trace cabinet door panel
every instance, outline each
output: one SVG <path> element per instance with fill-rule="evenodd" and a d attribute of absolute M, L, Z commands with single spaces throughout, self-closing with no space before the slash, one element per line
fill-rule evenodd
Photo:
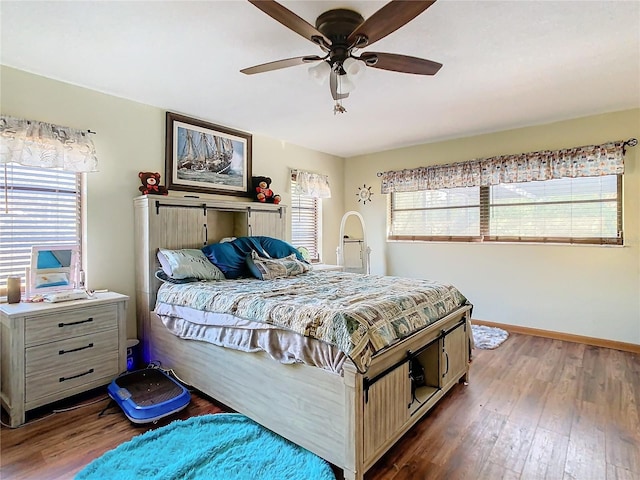
<path fill-rule="evenodd" d="M 164 207 L 159 209 L 157 214 L 155 210 L 150 213 L 150 221 L 152 232 L 150 232 L 150 238 L 157 239 L 157 245 L 150 245 L 152 251 L 152 255 L 155 257 L 158 248 L 176 249 L 177 248 L 201 248 L 205 244 L 206 230 L 204 226 L 207 222 L 203 209 L 191 208 L 169 207 Z M 156 263 L 154 258 L 152 264 Z"/>
<path fill-rule="evenodd" d="M 467 361 L 467 350 L 465 324 L 462 324 L 448 333 L 443 340 L 443 359 L 442 357 L 443 373 L 442 385 L 444 389 L 450 384 L 457 381 L 465 372 L 468 366 Z"/>
<path fill-rule="evenodd" d="M 410 388 L 408 363 L 404 363 L 369 387 L 368 399 L 364 407 L 364 456 L 365 462 L 373 455 L 388 441 L 393 437 L 409 418 Z"/>
<path fill-rule="evenodd" d="M 285 229 L 285 221 L 284 210 L 282 214 L 278 211 L 271 212 L 259 211 L 254 211 L 252 210 L 248 218 L 249 226 L 249 235 L 256 236 L 267 236 L 281 239 L 285 239 L 286 234 Z"/>

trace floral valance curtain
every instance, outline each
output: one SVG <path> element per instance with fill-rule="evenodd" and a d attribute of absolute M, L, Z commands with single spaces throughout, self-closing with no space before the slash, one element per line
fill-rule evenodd
<path fill-rule="evenodd" d="M 584 177 L 620 174 L 624 173 L 624 141 L 617 141 L 599 145 L 585 146 L 554 151 L 543 151 L 479 159 L 457 163 L 386 172 L 382 173 L 381 193 L 404 192 L 475 186 L 488 186 L 503 183 L 513 183 L 555 179 L 567 177 Z"/>
<path fill-rule="evenodd" d="M 59 168 L 66 171 L 81 172 L 88 172 L 97 171 L 97 160 L 95 148 L 88 132 L 38 121 L 26 120 L 3 115 L 0 118 L 0 164 L 15 163 L 27 166 L 46 168 Z"/>
<path fill-rule="evenodd" d="M 328 176 L 320 174 L 297 170 L 292 170 L 292 177 L 296 182 L 296 189 L 293 193 L 298 195 L 319 198 L 331 198 L 331 193 Z"/>

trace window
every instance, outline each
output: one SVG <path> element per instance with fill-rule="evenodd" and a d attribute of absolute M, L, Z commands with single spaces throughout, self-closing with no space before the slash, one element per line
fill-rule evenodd
<path fill-rule="evenodd" d="M 319 232 L 320 228 L 319 224 L 320 218 L 320 201 L 318 198 L 300 195 L 295 194 L 297 187 L 296 181 L 294 176 L 292 176 L 291 183 L 291 220 L 292 244 L 297 247 L 304 247 L 309 251 L 311 262 L 320 262 Z"/>
<path fill-rule="evenodd" d="M 7 276 L 16 275 L 22 277 L 23 287 L 25 279 L 25 268 L 29 266 L 31 249 L 33 245 L 81 244 L 81 210 L 82 174 L 54 169 L 44 169 L 19 165 L 11 163 L 0 166 L 4 177 L 0 184 L 0 192 L 2 204 L 0 215 L 0 295 L 6 293 Z"/>
<path fill-rule="evenodd" d="M 484 241 L 537 242 L 603 244 L 622 244 L 622 175 L 609 175 L 598 177 L 567 178 L 521 183 L 509 183 L 486 187 L 467 187 L 391 194 L 389 240 Z"/>
<path fill-rule="evenodd" d="M 480 187 L 464 187 L 447 189 L 396 193 L 392 193 L 391 226 L 389 238 L 397 240 L 415 239 L 426 240 L 464 240 L 479 236 L 480 228 Z"/>

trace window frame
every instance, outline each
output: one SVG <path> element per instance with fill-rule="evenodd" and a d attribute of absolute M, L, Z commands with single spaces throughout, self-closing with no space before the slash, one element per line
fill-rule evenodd
<path fill-rule="evenodd" d="M 427 208 L 423 210 L 470 208 L 479 208 L 480 223 L 478 235 L 466 236 L 440 236 L 418 235 L 394 235 L 390 233 L 393 225 L 394 201 L 395 192 L 390 194 L 388 204 L 388 228 L 387 241 L 460 242 L 503 243 L 531 243 L 604 245 L 624 245 L 623 224 L 623 174 L 616 174 L 616 207 L 617 237 L 591 237 L 587 238 L 573 237 L 555 237 L 495 236 L 490 235 L 491 207 L 491 186 L 485 186 L 479 187 L 479 205 Z M 613 200 L 587 200 L 585 201 L 563 202 L 531 202 L 538 205 L 557 203 L 563 204 L 598 203 L 610 202 Z M 528 204 L 522 203 L 523 206 Z"/>

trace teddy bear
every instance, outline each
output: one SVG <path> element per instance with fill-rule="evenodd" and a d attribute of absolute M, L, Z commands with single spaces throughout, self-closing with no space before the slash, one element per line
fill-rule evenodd
<path fill-rule="evenodd" d="M 160 174 L 156 172 L 139 172 L 139 177 L 143 185 L 139 187 L 140 192 L 144 195 L 151 194 L 164 195 L 168 195 L 168 191 L 165 186 L 159 185 L 160 181 Z"/>
<path fill-rule="evenodd" d="M 255 200 L 264 203 L 270 203 L 279 204 L 281 200 L 280 195 L 276 194 L 270 189 L 270 185 L 272 181 L 270 177 L 258 176 L 254 176 L 252 179 L 253 192 Z"/>

